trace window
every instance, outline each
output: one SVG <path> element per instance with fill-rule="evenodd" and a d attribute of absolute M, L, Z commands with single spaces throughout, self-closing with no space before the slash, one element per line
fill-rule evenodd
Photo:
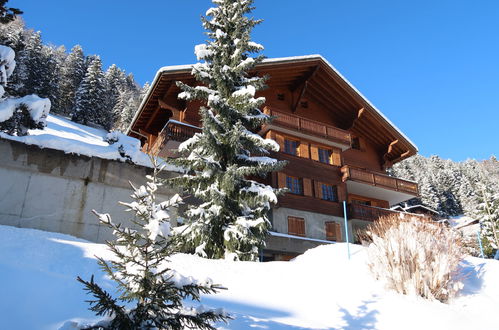
<path fill-rule="evenodd" d="M 295 217 L 291 216 L 288 216 L 288 234 L 293 235 L 305 237 L 305 222 L 304 218 Z"/>
<path fill-rule="evenodd" d="M 294 194 L 303 195 L 303 184 L 302 179 L 294 177 L 288 176 L 286 176 L 286 186 L 290 191 L 290 192 Z"/>
<path fill-rule="evenodd" d="M 332 221 L 328 221 L 326 222 L 325 223 L 326 235 L 326 239 L 332 241 L 341 241 L 341 226 L 339 223 Z"/>
<path fill-rule="evenodd" d="M 325 200 L 338 202 L 337 191 L 337 187 L 332 185 L 326 184 L 322 183 L 324 184 L 321 184 L 322 195 L 322 199 Z"/>
<path fill-rule="evenodd" d="M 353 200 L 351 200 L 353 204 L 357 204 L 362 205 L 371 206 L 371 201 L 367 200 L 351 199 Z"/>
<path fill-rule="evenodd" d="M 319 160 L 320 162 L 330 164 L 331 162 L 331 157 L 332 151 L 328 149 L 318 148 L 318 154 Z"/>
<path fill-rule="evenodd" d="M 298 155 L 299 141 L 285 139 L 284 142 L 284 152 L 293 155 Z"/>
<path fill-rule="evenodd" d="M 351 144 L 352 149 L 360 150 L 361 149 L 360 145 L 360 141 L 359 137 L 353 137 L 352 140 L 352 146 Z"/>

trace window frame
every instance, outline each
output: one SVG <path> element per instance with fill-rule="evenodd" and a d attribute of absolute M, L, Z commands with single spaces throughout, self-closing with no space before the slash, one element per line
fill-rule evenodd
<path fill-rule="evenodd" d="M 304 195 L 303 179 L 302 178 L 286 175 L 286 186 L 288 189 L 290 193 L 297 195 Z M 295 191 L 294 188 L 298 188 Z"/>
<path fill-rule="evenodd" d="M 320 147 L 318 145 L 318 161 L 322 163 L 328 164 L 332 164 L 332 157 L 333 151 L 332 149 Z M 326 152 L 327 154 L 326 161 L 321 160 L 322 157 L 324 157 L 323 153 Z"/>
<path fill-rule="evenodd" d="M 336 185 L 329 184 L 327 183 L 321 182 L 320 185 L 321 193 L 321 198 L 322 200 L 334 202 L 338 202 L 339 198 L 338 197 L 338 189 Z M 329 191 L 328 187 L 329 188 L 331 189 Z M 331 195 L 331 198 L 327 198 L 330 197 Z"/>
<path fill-rule="evenodd" d="M 284 148 L 283 152 L 287 154 L 295 156 L 299 156 L 299 151 L 301 142 L 299 140 L 291 139 L 287 137 L 284 137 Z M 291 144 L 295 144 L 295 147 L 287 147 Z"/>

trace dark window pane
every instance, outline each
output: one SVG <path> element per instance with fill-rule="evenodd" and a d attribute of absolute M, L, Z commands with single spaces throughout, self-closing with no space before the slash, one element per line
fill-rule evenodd
<path fill-rule="evenodd" d="M 319 157 L 319 161 L 325 163 L 330 163 L 331 150 L 319 148 L 318 151 Z"/>
<path fill-rule="evenodd" d="M 338 200 L 337 195 L 337 187 L 335 186 L 330 185 L 326 184 L 322 184 L 321 186 L 322 190 L 322 199 L 325 200 L 332 201 L 336 201 Z"/>
<path fill-rule="evenodd" d="M 302 195 L 303 193 L 303 188 L 302 179 L 288 176 L 286 178 L 286 185 L 288 189 L 289 189 L 291 193 L 296 194 Z"/>
<path fill-rule="evenodd" d="M 352 137 L 352 149 L 360 150 L 360 139 L 358 137 L 354 137 L 353 139 Z"/>
<path fill-rule="evenodd" d="M 284 152 L 289 154 L 296 155 L 297 155 L 298 145 L 299 147 L 299 142 L 297 141 L 289 140 L 285 140 Z"/>

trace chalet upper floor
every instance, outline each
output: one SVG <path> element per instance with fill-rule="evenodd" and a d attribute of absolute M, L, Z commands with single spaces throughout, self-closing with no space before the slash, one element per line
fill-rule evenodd
<path fill-rule="evenodd" d="M 256 94 L 267 98 L 263 111 L 275 118 L 270 124 L 261 127 L 259 133 L 278 142 L 281 148 L 278 158 L 288 160 L 289 164 L 282 173 L 273 175 L 269 180 L 275 186 L 295 184 L 297 190 L 280 199 L 281 203 L 297 205 L 293 193 L 303 196 L 300 200 L 305 208 L 309 197 L 329 202 L 324 196 L 329 196 L 330 186 L 334 187 L 336 202 L 353 199 L 347 195 L 360 196 L 356 201 L 365 202 L 366 197 L 371 205 L 385 208 L 418 195 L 417 183 L 388 176 L 384 171 L 395 163 L 417 153 L 417 147 L 330 64 L 319 55 L 264 60 L 251 74 L 270 77 L 267 81 L 268 88 Z M 140 139 L 146 151 L 163 156 L 171 156 L 178 145 L 199 130 L 201 125 L 198 110 L 202 104 L 195 102 L 187 103 L 177 97 L 180 91 L 174 82 L 179 81 L 193 85 L 197 83 L 191 72 L 192 65 L 164 67 L 158 72 L 148 93 L 134 119 L 128 133 Z M 339 214 L 341 210 L 339 205 L 325 204 L 323 208 Z M 320 207 L 320 203 L 314 203 L 314 208 Z"/>

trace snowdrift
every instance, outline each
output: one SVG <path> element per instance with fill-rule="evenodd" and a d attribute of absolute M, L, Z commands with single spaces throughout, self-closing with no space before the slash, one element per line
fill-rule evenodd
<path fill-rule="evenodd" d="M 199 278 L 210 277 L 214 282 L 222 284 L 229 289 L 204 298 L 202 303 L 211 307 L 223 307 L 236 318 L 228 324 L 219 324 L 220 329 L 245 329 L 256 328 L 279 329 L 496 329 L 499 321 L 497 310 L 499 302 L 499 261 L 470 258 L 465 259 L 462 271 L 469 273 L 462 293 L 449 304 L 426 301 L 416 297 L 404 296 L 385 290 L 382 283 L 375 281 L 370 275 L 365 264 L 365 249 L 359 246 L 351 246 L 352 258 L 348 261 L 345 244 L 333 244 L 312 249 L 290 262 L 275 262 L 261 263 L 208 260 L 190 255 L 178 254 L 173 257 L 172 262 L 177 271 Z M 109 256 L 104 245 L 92 243 L 66 235 L 29 229 L 0 226 L 0 279 L 3 293 L 0 305 L 3 317 L 2 329 L 60 329 L 68 320 L 91 321 L 96 319 L 84 301 L 89 298 L 75 279 L 77 275 L 88 278 L 95 273 L 95 279 L 107 289 L 113 291 L 113 284 L 105 278 L 97 265 L 94 255 Z"/>
<path fill-rule="evenodd" d="M 149 156 L 141 151 L 140 141 L 136 139 L 119 132 L 108 133 L 106 130 L 78 124 L 60 116 L 49 114 L 46 119 L 47 126 L 43 129 L 35 129 L 29 130 L 27 136 L 13 136 L 0 132 L 0 138 L 8 139 L 17 141 L 32 145 L 36 145 L 42 148 L 49 148 L 63 151 L 69 153 L 120 161 L 129 161 L 135 164 L 145 166 L 152 167 Z M 166 169 L 178 171 L 176 167 L 171 166 Z M 117 141 L 112 144 L 107 141 Z"/>

